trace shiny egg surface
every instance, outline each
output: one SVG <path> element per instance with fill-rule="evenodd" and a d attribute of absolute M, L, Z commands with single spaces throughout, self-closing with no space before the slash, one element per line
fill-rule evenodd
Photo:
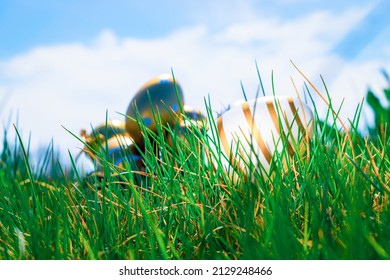
<path fill-rule="evenodd" d="M 141 121 L 146 127 L 154 132 L 156 131 L 156 119 L 161 120 L 161 125 L 174 124 L 176 121 L 176 115 L 184 103 L 184 97 L 182 89 L 179 83 L 169 74 L 163 74 L 152 79 L 142 86 L 140 90 L 135 94 L 128 107 L 126 115 L 126 130 L 138 145 L 143 146 L 143 140 L 142 133 L 139 126 L 138 121 Z"/>
<path fill-rule="evenodd" d="M 118 120 L 110 120 L 95 127 L 90 134 L 87 134 L 85 130 L 82 130 L 81 135 L 86 144 L 83 150 L 83 152 L 87 154 L 91 160 L 95 161 L 97 165 L 97 170 L 101 170 L 104 161 L 107 161 L 119 167 L 121 167 L 126 158 L 130 162 L 134 161 L 137 166 L 141 166 L 141 158 L 132 138 L 128 134 L 125 129 L 125 122 Z"/>

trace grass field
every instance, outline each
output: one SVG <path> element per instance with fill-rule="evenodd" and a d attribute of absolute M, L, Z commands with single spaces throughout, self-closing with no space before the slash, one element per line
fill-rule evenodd
<path fill-rule="evenodd" d="M 356 110 L 348 132 L 343 129 L 335 114 L 338 110 L 329 105 L 328 113 L 321 121 L 315 109 L 316 124 L 313 137 L 303 154 L 296 153 L 291 158 L 286 151 L 274 155 L 272 168 L 268 175 L 258 172 L 251 175 L 251 180 L 233 180 L 220 168 L 214 168 L 199 151 L 199 140 L 207 149 L 207 142 L 201 132 L 190 134 L 185 142 L 178 141 L 179 148 L 171 149 L 162 133 L 151 135 L 161 148 L 160 158 L 149 152 L 144 155 L 146 171 L 137 173 L 130 170 L 119 170 L 107 161 L 103 166 L 105 176 L 100 180 L 95 177 L 84 178 L 74 167 L 68 168 L 52 160 L 55 154 L 50 147 L 37 166 L 30 166 L 27 145 L 16 138 L 14 142 L 5 139 L 1 153 L 0 184 L 0 259 L 390 259 L 390 211 L 389 202 L 390 186 L 390 138 L 385 136 L 363 137 L 357 130 L 361 107 Z M 148 142 L 151 151 L 154 145 Z"/>

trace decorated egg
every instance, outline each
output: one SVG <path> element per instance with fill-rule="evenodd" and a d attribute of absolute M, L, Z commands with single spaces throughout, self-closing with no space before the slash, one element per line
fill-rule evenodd
<path fill-rule="evenodd" d="M 123 121 L 117 120 L 110 120 L 99 125 L 92 129 L 92 131 L 88 136 L 85 129 L 82 130 L 81 133 L 82 138 L 86 141 L 87 144 L 92 145 L 98 141 L 104 141 L 114 136 L 115 135 L 121 135 L 126 133 L 125 124 Z"/>
<path fill-rule="evenodd" d="M 178 118 L 176 126 L 174 126 L 172 131 L 167 136 L 168 144 L 172 146 L 174 139 L 178 137 L 185 142 L 190 136 L 189 134 L 194 133 L 195 135 L 201 133 L 207 129 L 207 125 L 206 118 L 201 111 L 192 107 L 188 105 L 184 105 L 182 114 L 178 114 Z M 172 133 L 177 134 L 172 136 Z"/>
<path fill-rule="evenodd" d="M 118 120 L 114 120 L 102 124 L 93 129 L 91 133 L 88 136 L 85 130 L 81 130 L 81 135 L 86 144 L 83 150 L 91 159 L 97 163 L 97 171 L 101 170 L 105 160 L 119 167 L 122 167 L 125 162 L 136 165 L 134 167 L 138 169 L 142 169 L 142 159 L 136 147 L 135 147 L 133 139 L 129 136 L 125 129 L 125 123 Z"/>
<path fill-rule="evenodd" d="M 184 112 L 184 116 L 189 120 L 192 121 L 198 125 L 196 126 L 204 126 L 202 125 L 206 122 L 206 118 L 201 111 L 192 107 L 188 105 L 184 105 L 183 108 Z"/>
<path fill-rule="evenodd" d="M 199 110 L 192 107 L 188 105 L 184 105 L 183 108 L 183 115 L 184 115 L 179 123 L 183 126 L 188 126 L 192 125 L 197 127 L 201 129 L 205 127 L 206 123 L 206 119 L 202 112 Z"/>
<path fill-rule="evenodd" d="M 143 146 L 143 136 L 138 122 L 142 122 L 147 128 L 155 132 L 156 130 L 156 120 L 161 121 L 161 125 L 172 125 L 177 121 L 175 116 L 183 105 L 184 103 L 184 98 L 181 86 L 175 81 L 171 75 L 167 74 L 163 74 L 152 79 L 142 86 L 140 90 L 135 94 L 128 107 L 126 121 L 126 129 L 129 134 L 139 146 Z"/>
<path fill-rule="evenodd" d="M 241 174 L 248 175 L 249 170 L 253 168 L 262 172 L 269 172 L 273 157 L 276 152 L 281 152 L 285 148 L 291 156 L 298 148 L 298 143 L 311 137 L 313 129 L 313 114 L 310 108 L 298 99 L 287 96 L 267 96 L 247 101 L 241 102 L 220 116 L 208 132 L 209 149 L 208 154 L 213 165 L 221 163 L 228 174 Z"/>

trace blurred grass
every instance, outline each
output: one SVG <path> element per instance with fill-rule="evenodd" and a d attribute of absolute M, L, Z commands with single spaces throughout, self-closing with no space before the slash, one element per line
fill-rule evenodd
<path fill-rule="evenodd" d="M 338 127 L 337 110 L 333 108 L 329 99 L 329 109 L 324 119 L 320 120 L 314 105 L 316 124 L 313 138 L 304 154 L 295 154 L 290 158 L 287 151 L 274 155 L 270 176 L 260 172 L 251 173 L 251 180 L 233 180 L 220 168 L 215 168 L 200 150 L 210 144 L 204 132 L 193 127 L 184 140 L 176 135 L 173 128 L 165 128 L 173 138 L 173 147 L 168 145 L 165 131 L 159 129 L 156 134 L 142 128 L 148 136 L 144 156 L 146 170 L 142 172 L 120 169 L 105 160 L 103 178 L 91 177 L 87 180 L 78 174 L 74 164 L 71 172 L 66 171 L 60 163 L 52 161 L 54 153 L 52 146 L 48 148 L 37 168 L 30 165 L 26 147 L 20 138 L 9 144 L 6 136 L 1 150 L 0 187 L 0 259 L 390 259 L 390 227 L 389 190 L 390 174 L 389 137 L 363 137 L 357 130 L 361 108 L 358 108 L 348 133 Z M 43 176 L 49 165 L 55 165 L 53 176 Z M 156 158 L 156 147 L 160 148 Z"/>

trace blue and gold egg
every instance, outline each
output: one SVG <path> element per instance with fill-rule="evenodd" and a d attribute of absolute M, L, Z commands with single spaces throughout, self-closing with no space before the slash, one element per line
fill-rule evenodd
<path fill-rule="evenodd" d="M 125 163 L 129 164 L 138 169 L 142 169 L 143 165 L 141 156 L 135 145 L 133 140 L 126 131 L 124 122 L 119 120 L 113 120 L 101 124 L 94 128 L 90 134 L 87 134 L 85 130 L 82 130 L 81 135 L 85 142 L 85 146 L 83 150 L 89 157 L 93 161 L 96 163 L 97 171 L 100 171 L 105 162 L 113 164 L 119 168 L 123 167 Z"/>
<path fill-rule="evenodd" d="M 158 123 L 164 126 L 169 125 L 173 126 L 177 121 L 177 116 L 184 103 L 184 98 L 183 91 L 179 83 L 175 80 L 173 76 L 168 74 L 164 74 L 156 77 L 147 82 L 140 88 L 131 101 L 128 107 L 126 115 L 126 122 L 125 129 L 137 145 L 143 146 L 144 141 L 140 124 L 141 123 L 148 129 L 156 133 Z"/>

